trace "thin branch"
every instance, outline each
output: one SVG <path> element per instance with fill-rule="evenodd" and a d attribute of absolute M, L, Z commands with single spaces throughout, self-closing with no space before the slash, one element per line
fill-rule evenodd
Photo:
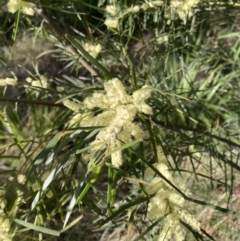
<path fill-rule="evenodd" d="M 238 144 L 226 138 L 221 137 L 211 133 L 208 131 L 204 129 L 200 129 L 189 127 L 173 124 L 166 124 L 165 122 L 161 121 L 160 121 L 153 119 L 152 121 L 158 126 L 165 128 L 170 129 L 174 131 L 181 129 L 181 130 L 190 131 L 197 133 L 203 134 L 207 136 L 209 136 L 220 141 L 228 144 L 233 146 L 240 147 L 240 144 Z"/>
<path fill-rule="evenodd" d="M 61 104 L 57 103 L 47 102 L 39 101 L 35 101 L 27 99 L 22 99 L 12 98 L 8 98 L 0 97 L 0 101 L 8 102 L 27 103 L 25 104 L 41 105 L 49 106 L 60 107 L 64 107 L 65 109 L 65 106 Z"/>

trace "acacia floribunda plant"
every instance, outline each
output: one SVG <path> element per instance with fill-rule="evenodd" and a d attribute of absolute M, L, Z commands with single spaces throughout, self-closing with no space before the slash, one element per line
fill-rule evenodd
<path fill-rule="evenodd" d="M 100 239 L 98 235 L 82 233 L 74 228 L 92 222 L 88 210 L 95 213 L 96 225 L 90 229 L 100 232 L 102 240 L 111 240 L 111 235 L 104 238 L 105 230 L 112 232 L 121 226 L 126 240 L 202 240 L 213 240 L 203 221 L 196 217 L 207 208 L 219 211 L 226 215 L 239 216 L 237 212 L 214 202 L 214 197 L 208 195 L 205 200 L 197 191 L 211 185 L 212 190 L 222 184 L 231 197 L 233 193 L 235 172 L 240 169 L 238 165 L 239 134 L 237 130 L 239 113 L 236 108 L 239 104 L 238 84 L 239 73 L 238 54 L 239 38 L 232 34 L 237 27 L 228 28 L 228 19 L 222 18 L 223 8 L 229 12 L 229 17 L 240 5 L 236 3 L 192 0 L 174 1 L 116 1 L 112 0 L 86 1 L 33 1 L 9 0 L 5 7 L 15 18 L 12 35 L 13 45 L 19 30 L 26 29 L 52 43 L 55 49 L 46 51 L 63 63 L 64 68 L 59 70 L 61 77 L 47 78 L 48 73 L 39 73 L 36 65 L 36 73 L 21 81 L 16 75 L 0 78 L 0 85 L 4 87 L 1 98 L 16 105 L 21 102 L 29 104 L 26 129 L 14 105 L 7 104 L 0 115 L 5 138 L 19 155 L 20 164 L 4 174 L 13 176 L 3 187 L 1 198 L 4 207 L 0 217 L 13 225 L 4 231 L 9 239 L 21 236 L 21 240 L 50 238 L 57 240 L 60 233 L 65 238 L 80 238 L 86 240 Z M 219 14 L 217 19 L 223 27 L 216 37 L 207 19 L 210 10 Z M 7 97 L 6 91 L 11 85 L 23 87 L 27 99 Z M 10 158 L 8 147 L 3 147 L 1 154 Z M 28 133 L 32 127 L 31 139 Z M 190 213 L 195 209 L 195 216 Z"/>

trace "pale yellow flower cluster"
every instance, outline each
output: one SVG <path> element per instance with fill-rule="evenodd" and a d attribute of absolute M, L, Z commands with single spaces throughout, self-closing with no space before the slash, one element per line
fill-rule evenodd
<path fill-rule="evenodd" d="M 156 40 L 158 44 L 162 44 L 163 43 L 168 42 L 168 35 L 162 35 L 164 36 L 159 36 Z"/>
<path fill-rule="evenodd" d="M 83 47 L 93 58 L 96 58 L 100 52 L 101 52 L 102 48 L 100 44 L 95 44 L 85 43 L 84 42 Z"/>
<path fill-rule="evenodd" d="M 10 231 L 10 224 L 9 220 L 5 217 L 4 209 L 6 205 L 6 202 L 4 198 L 3 199 L 4 191 L 1 191 L 0 194 L 0 241 L 11 241 L 12 239 L 11 235 L 9 231 Z"/>
<path fill-rule="evenodd" d="M 135 13 L 139 12 L 141 8 L 139 8 L 141 7 L 137 5 L 132 7 L 131 7 L 126 10 L 126 13 Z"/>
<path fill-rule="evenodd" d="M 155 171 L 150 168 L 146 168 L 145 177 L 149 184 L 145 186 L 146 190 L 148 194 L 156 194 L 151 199 L 148 206 L 148 211 L 147 216 L 151 219 L 155 219 L 165 215 L 167 215 L 164 219 L 163 223 L 163 227 L 158 239 L 158 241 L 167 241 L 174 237 L 176 241 L 182 241 L 185 239 L 186 231 L 180 220 L 186 223 L 194 229 L 198 231 L 200 230 L 200 223 L 193 217 L 188 213 L 185 207 L 185 199 L 170 185 L 160 177 L 155 175 Z M 153 166 L 169 181 L 186 195 L 190 194 L 184 185 L 180 185 L 176 182 L 171 174 L 168 169 L 167 163 L 162 160 Z M 158 149 L 158 156 L 160 155 L 160 151 Z"/>
<path fill-rule="evenodd" d="M 4 217 L 4 215 L 0 215 L 0 241 L 11 241 L 12 239 L 11 234 L 9 232 L 10 228 L 10 224 L 9 220 Z"/>
<path fill-rule="evenodd" d="M 135 13 L 139 12 L 141 8 L 138 5 L 134 6 L 131 7 L 123 11 L 120 11 L 120 8 L 115 4 L 113 5 L 107 5 L 106 8 L 107 17 L 104 23 L 108 28 L 118 28 L 119 24 L 119 19 L 123 17 L 125 15 L 131 13 Z"/>
<path fill-rule="evenodd" d="M 117 18 L 111 19 L 107 18 L 104 22 L 105 25 L 109 28 L 118 28 L 119 24 L 119 22 Z"/>
<path fill-rule="evenodd" d="M 116 5 L 107 5 L 106 8 L 106 12 L 110 14 L 110 15 L 114 17 L 115 16 L 117 15 L 117 9 Z"/>
<path fill-rule="evenodd" d="M 71 101 L 68 99 L 67 99 L 63 101 L 63 105 L 65 106 L 71 110 L 75 112 L 77 112 L 85 108 L 84 107 L 80 102 Z"/>
<path fill-rule="evenodd" d="M 12 85 L 13 86 L 18 84 L 16 83 L 18 83 L 16 79 L 12 78 L 7 78 L 3 79 L 0 79 L 0 86 Z"/>
<path fill-rule="evenodd" d="M 107 5 L 106 8 L 106 12 L 108 15 L 105 21 L 104 22 L 105 25 L 109 28 L 118 28 L 119 23 L 118 20 L 118 11 L 116 5 Z"/>
<path fill-rule="evenodd" d="M 188 17 L 190 17 L 193 15 L 193 11 L 194 7 L 196 7 L 200 1 L 201 0 L 169 0 L 170 4 L 169 6 L 165 5 L 166 6 L 165 11 L 165 18 L 169 19 L 169 24 L 171 20 L 171 14 L 173 13 L 177 13 L 178 17 L 183 20 L 184 20 Z M 163 6 L 165 3 L 166 5 L 166 1 L 149 1 L 146 3 L 142 4 L 141 9 L 143 9 L 145 11 L 150 8 L 155 8 Z"/>
<path fill-rule="evenodd" d="M 177 13 L 180 19 L 184 20 L 188 17 L 191 17 L 193 15 L 193 11 L 194 7 L 196 7 L 200 1 L 201 0 L 171 0 L 170 4 L 170 8 L 172 12 L 173 11 Z M 170 18 L 170 12 L 168 13 L 166 13 L 165 17 Z"/>
<path fill-rule="evenodd" d="M 150 8 L 154 8 L 163 6 L 164 5 L 164 1 L 158 0 L 160 1 L 149 1 L 145 3 L 144 2 L 141 6 L 141 9 L 146 10 Z"/>
<path fill-rule="evenodd" d="M 34 7 L 35 5 L 31 3 L 19 0 L 9 0 L 9 2 L 7 4 L 8 12 L 13 13 L 17 12 L 20 8 L 21 10 L 21 12 L 27 15 L 31 15 L 30 16 L 34 15 L 35 11 L 34 12 Z"/>
<path fill-rule="evenodd" d="M 143 131 L 140 126 L 134 123 L 134 119 L 137 113 L 152 114 L 152 108 L 144 102 L 151 96 L 151 90 L 148 86 L 144 86 L 140 89 L 136 91 L 131 95 L 127 93 L 124 86 L 119 79 L 115 78 L 104 83 L 104 87 L 105 93 L 101 92 L 95 92 L 92 96 L 88 97 L 82 102 L 79 103 L 68 100 L 63 102 L 69 109 L 74 110 L 76 114 L 71 121 L 72 126 L 76 126 L 79 125 L 83 127 L 90 126 L 105 126 L 99 132 L 95 139 L 91 144 L 91 154 L 98 150 L 107 148 L 111 154 L 112 164 L 117 167 L 121 166 L 123 161 L 121 147 L 123 143 L 127 143 L 133 140 L 143 141 Z M 93 110 L 99 108 L 103 111 L 96 115 Z M 81 109 L 83 113 L 76 113 Z"/>
<path fill-rule="evenodd" d="M 25 184 L 27 180 L 25 175 L 23 174 L 19 174 L 18 173 L 17 178 L 18 183 L 24 185 Z"/>
<path fill-rule="evenodd" d="M 187 17 L 191 17 L 193 14 L 193 9 L 197 6 L 200 1 L 201 0 L 178 0 L 162 1 L 164 0 L 153 1 L 149 0 L 142 4 L 143 5 L 138 5 L 132 6 L 126 9 L 121 9 L 120 5 L 118 5 L 116 1 L 115 4 L 109 5 L 106 6 L 106 10 L 107 16 L 106 15 L 105 25 L 109 28 L 118 28 L 120 19 L 124 16 L 131 13 L 138 13 L 140 10 L 145 11 L 165 6 L 164 8 L 165 14 L 165 18 L 169 19 L 167 23 L 170 23 L 173 15 L 175 14 L 181 19 L 185 21 Z M 158 39 L 159 42 L 165 42 L 168 40 L 165 38 L 161 39 Z"/>
<path fill-rule="evenodd" d="M 48 83 L 45 77 L 41 75 L 40 77 L 39 75 L 39 80 L 34 80 L 30 77 L 29 77 L 25 80 L 31 85 L 29 86 L 25 86 L 27 92 L 31 93 L 37 96 L 39 95 L 39 93 L 42 89 L 46 89 L 48 87 Z"/>

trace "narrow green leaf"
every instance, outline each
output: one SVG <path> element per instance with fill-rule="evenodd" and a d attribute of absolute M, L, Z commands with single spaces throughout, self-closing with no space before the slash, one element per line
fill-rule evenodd
<path fill-rule="evenodd" d="M 195 230 L 189 225 L 181 220 L 179 220 L 183 226 L 185 226 L 193 235 L 197 240 L 206 241 L 210 241 L 210 240 L 215 241 L 217 240 L 213 239 L 209 234 L 208 236 L 210 239 L 207 238 L 202 235 L 202 234 Z"/>
<path fill-rule="evenodd" d="M 14 42 L 15 42 L 19 26 L 20 18 L 21 14 L 20 12 L 20 8 L 19 6 L 19 10 L 17 12 L 16 18 L 14 24 L 13 32 L 11 37 L 12 41 L 12 46 Z M 22 2 L 21 0 L 19 3 L 19 4 L 21 7 Z"/>
<path fill-rule="evenodd" d="M 49 234 L 53 236 L 60 236 L 60 231 L 58 231 L 51 229 L 46 228 L 41 226 L 35 225 L 31 223 L 18 219 L 13 219 L 13 221 L 23 226 L 28 228 L 29 229 L 35 230 L 42 233 Z"/>
<path fill-rule="evenodd" d="M 135 239 L 132 241 L 138 241 L 143 240 L 144 236 L 156 226 L 164 217 L 165 216 L 158 218 L 155 222 L 151 223 L 153 224 L 151 225 Z"/>
<path fill-rule="evenodd" d="M 112 214 L 111 213 L 111 209 L 113 201 L 113 191 L 112 193 L 113 187 L 113 171 L 111 167 L 112 166 L 108 166 L 108 180 L 107 195 L 107 203 L 108 215 Z"/>
<path fill-rule="evenodd" d="M 85 196 L 92 185 L 91 183 L 87 183 L 82 191 L 78 197 L 76 201 L 76 204 L 79 204 Z"/>
<path fill-rule="evenodd" d="M 125 211 L 129 208 L 142 203 L 147 201 L 148 199 L 149 201 L 149 197 L 142 197 L 140 198 L 139 198 L 135 200 L 123 205 L 109 217 L 103 221 L 100 225 L 101 226 L 102 226 L 106 223 L 112 220 L 119 214 Z"/>
<path fill-rule="evenodd" d="M 49 142 L 47 145 L 40 153 L 35 159 L 33 162 L 33 165 L 28 172 L 29 176 L 30 175 L 35 171 L 38 166 L 39 165 L 45 160 L 47 156 L 51 153 L 53 149 L 57 144 L 58 143 L 60 138 L 59 139 L 60 133 L 57 133 Z"/>
<path fill-rule="evenodd" d="M 75 48 L 81 52 L 86 59 L 101 71 L 104 73 L 106 79 L 111 79 L 112 77 L 111 73 L 102 65 L 94 58 L 82 47 L 81 43 L 80 43 L 74 38 L 68 35 L 65 35 L 68 40 L 72 43 Z"/>
<path fill-rule="evenodd" d="M 66 214 L 63 227 L 65 227 L 71 215 L 72 211 L 74 207 L 77 202 L 77 198 L 78 198 L 80 193 L 81 193 L 82 188 L 85 183 L 86 178 L 87 174 L 87 171 L 84 171 L 85 175 L 82 175 L 81 180 L 80 180 L 78 185 L 74 193 L 74 194 L 71 199 L 69 204 L 67 213 Z"/>

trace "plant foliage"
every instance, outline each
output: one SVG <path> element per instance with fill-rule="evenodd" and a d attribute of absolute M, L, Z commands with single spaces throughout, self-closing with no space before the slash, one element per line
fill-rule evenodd
<path fill-rule="evenodd" d="M 240 225 L 237 196 L 237 189 L 240 183 L 239 146 L 240 89 L 239 78 L 240 74 L 239 61 L 240 38 L 239 31 L 239 1 L 179 1 L 107 0 L 75 1 L 16 1 L 0 2 L 4 9 L 0 11 L 0 34 L 3 39 L 0 62 L 3 71 L 0 76 L 1 96 L 0 126 L 1 138 L 1 211 L 0 220 L 6 227 L 2 232 L 6 240 L 63 240 L 169 240 L 173 237 L 176 241 L 191 240 L 237 240 L 237 229 L 232 229 L 233 219 Z M 26 54 L 31 47 L 21 41 L 26 37 L 38 47 L 39 40 L 49 46 L 47 50 L 34 57 L 33 69 L 24 63 L 22 55 L 18 56 L 18 51 L 22 45 Z M 49 66 L 39 69 L 38 62 L 47 55 L 51 59 Z M 11 64 L 9 51 L 13 53 L 13 59 L 20 62 Z M 16 69 L 16 65 L 21 65 L 21 69 Z M 224 219 L 229 221 L 223 225 Z"/>

